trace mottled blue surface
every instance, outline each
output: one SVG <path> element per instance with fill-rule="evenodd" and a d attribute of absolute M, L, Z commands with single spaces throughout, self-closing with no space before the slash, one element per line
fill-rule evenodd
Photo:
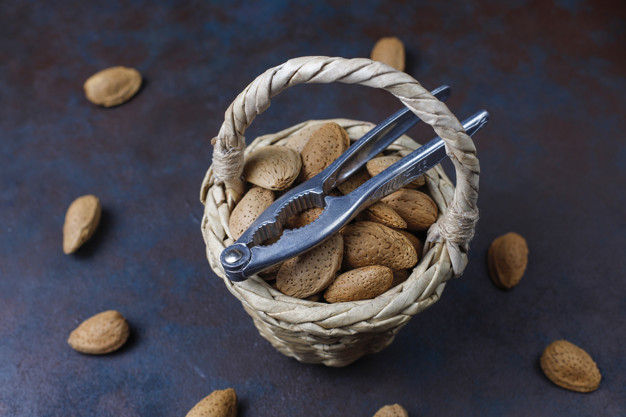
<path fill-rule="evenodd" d="M 240 416 L 371 416 L 380 406 L 397 402 L 407 407 L 410 416 L 626 416 L 626 279 L 626 191 L 626 121 L 626 12 L 623 2 L 589 0 L 438 2 L 380 1 L 252 2 L 201 1 L 187 3 L 171 1 L 34 2 L 0 1 L 0 299 L 0 416 L 182 416 L 211 390 L 235 387 L 240 399 Z M 209 268 L 200 231 L 199 187 L 211 156 L 210 138 L 217 133 L 227 106 L 254 76 L 290 58 L 305 55 L 366 57 L 379 36 L 396 35 L 405 42 L 408 56 L 407 71 L 431 89 L 444 82 L 454 86 L 449 106 L 460 118 L 486 107 L 493 119 L 476 139 L 482 168 L 480 198 L 481 219 L 465 275 L 449 284 L 438 304 L 412 319 L 388 349 L 341 370 L 301 364 L 278 353 L 256 331 L 251 320 Z M 300 86 L 281 95 L 247 132 L 248 139 L 312 118 L 345 117 L 378 122 L 400 106 L 391 96 L 361 86 Z M 555 386 L 543 376 L 537 361 L 545 345 L 562 337 L 586 349 L 596 360 L 604 377 L 598 392 L 575 394 Z M 67 346 L 67 335 L 81 320 L 106 309 L 120 310 L 132 324 L 132 340 L 117 353 L 101 357 L 83 356 Z M 514 230 L 528 238 L 531 261 L 520 285 L 507 293 L 496 288 L 488 278 L 485 254 L 493 237 Z M 146 78 L 140 94 L 119 108 L 103 109 L 89 103 L 82 92 L 83 81 L 97 70 L 114 65 L 135 66 Z M 61 229 L 66 208 L 73 199 L 88 192 L 99 196 L 104 208 L 102 223 L 93 240 L 71 257 L 61 253 Z M 423 140 L 433 135 L 424 127 L 413 134 Z"/>

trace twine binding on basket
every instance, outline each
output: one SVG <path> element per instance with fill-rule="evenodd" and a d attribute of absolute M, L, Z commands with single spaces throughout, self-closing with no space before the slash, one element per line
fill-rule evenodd
<path fill-rule="evenodd" d="M 473 142 L 464 132 L 461 124 L 444 103 L 436 99 L 413 78 L 384 64 L 365 59 L 350 59 L 313 56 L 292 59 L 263 73 L 244 89 L 225 112 L 225 120 L 217 136 L 212 142 L 214 146 L 213 163 L 206 173 L 201 189 L 200 198 L 205 205 L 202 228 L 210 266 L 224 281 L 229 291 L 238 298 L 263 337 L 282 353 L 307 363 L 322 363 L 329 366 L 344 366 L 369 353 L 377 352 L 390 344 L 397 333 L 410 318 L 438 300 L 448 279 L 461 275 L 467 263 L 467 251 L 478 217 L 476 202 L 478 192 L 479 164 Z M 406 281 L 374 299 L 334 304 L 324 304 L 285 296 L 256 276 L 242 282 L 233 283 L 225 277 L 219 258 L 220 252 L 234 241 L 228 230 L 230 213 L 245 190 L 241 178 L 244 156 L 259 147 L 286 143 L 290 137 L 327 121 L 308 121 L 271 135 L 259 137 L 245 148 L 244 132 L 256 116 L 268 108 L 273 97 L 289 87 L 304 83 L 329 83 L 334 81 L 385 89 L 394 95 L 432 128 L 443 139 L 457 174 L 456 189 L 439 166 L 427 172 L 425 176 L 429 193 L 439 207 L 439 219 L 429 230 L 421 260 Z M 356 140 L 374 126 L 370 123 L 341 119 L 332 119 L 344 127 L 352 140 Z M 390 147 L 402 154 L 418 146 L 404 135 Z"/>

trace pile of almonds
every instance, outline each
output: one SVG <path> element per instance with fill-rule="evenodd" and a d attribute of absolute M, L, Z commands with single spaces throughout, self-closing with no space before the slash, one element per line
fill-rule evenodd
<path fill-rule="evenodd" d="M 368 208 L 338 233 L 309 251 L 263 271 L 260 275 L 282 293 L 293 297 L 318 301 L 322 299 L 330 303 L 371 299 L 406 280 L 421 255 L 423 246 L 419 236 L 437 220 L 438 207 L 422 187 L 426 181 L 421 177 L 406 187 L 391 194 Z M 285 146 L 273 145 L 258 148 L 246 157 L 243 175 L 249 189 L 232 211 L 229 224 L 231 234 L 236 240 L 274 200 L 277 193 L 310 179 L 327 167 L 351 145 L 346 131 L 338 123 L 328 122 L 315 129 L 310 129 L 290 140 Z M 347 194 L 400 159 L 398 155 L 388 153 L 374 158 L 331 192 L 337 195 Z M 297 214 L 286 222 L 285 228 L 300 228 L 314 221 L 324 208 L 312 208 Z"/>

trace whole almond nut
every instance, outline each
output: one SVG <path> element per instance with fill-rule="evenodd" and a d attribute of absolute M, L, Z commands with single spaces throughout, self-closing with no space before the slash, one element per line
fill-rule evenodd
<path fill-rule="evenodd" d="M 141 86 L 142 80 L 141 74 L 136 69 L 120 66 L 105 69 L 98 72 L 87 79 L 84 84 L 84 89 L 86 96 L 92 103 L 106 107 L 110 107 L 122 104 L 126 102 L 136 94 Z"/>
<path fill-rule="evenodd" d="M 268 189 L 275 190 L 283 190 L 289 187 L 297 178 L 301 168 L 301 159 L 300 154 L 292 149 L 282 146 L 273 145 L 263 147 L 256 150 L 247 157 L 245 162 L 243 174 L 246 181 L 258 186 Z"/>
<path fill-rule="evenodd" d="M 91 354 L 104 354 L 112 352 L 120 348 L 126 341 L 129 335 L 129 327 L 125 318 L 118 311 L 110 310 L 95 315 L 81 323 L 76 329 L 72 331 L 68 339 L 68 344 L 74 349 L 82 353 Z"/>
<path fill-rule="evenodd" d="M 407 227 L 406 221 L 391 207 L 382 201 L 378 201 L 370 206 L 364 211 L 361 214 L 360 219 L 377 222 L 386 226 L 399 229 L 403 229 Z"/>
<path fill-rule="evenodd" d="M 404 71 L 405 67 L 405 49 L 403 43 L 396 37 L 383 37 L 376 42 L 371 52 L 371 58 L 372 60 L 384 63 L 400 71 Z"/>
<path fill-rule="evenodd" d="M 298 152 L 301 153 L 303 149 L 306 144 L 310 139 L 314 131 L 318 129 L 321 126 L 318 124 L 312 124 L 305 127 L 290 135 L 285 142 L 285 146 Z"/>
<path fill-rule="evenodd" d="M 393 280 L 391 286 L 392 287 L 394 287 L 406 281 L 409 277 L 411 273 L 411 270 L 407 269 L 401 269 L 403 270 L 399 270 L 393 271 Z"/>
<path fill-rule="evenodd" d="M 290 229 L 300 228 L 305 226 L 309 224 L 315 220 L 320 216 L 324 209 L 319 207 L 315 207 L 297 214 L 297 215 L 292 217 L 287 220 L 285 226 Z"/>
<path fill-rule="evenodd" d="M 582 392 L 590 392 L 594 391 L 598 388 L 601 381 L 601 374 L 595 362 L 587 352 L 575 345 L 565 340 L 557 340 L 548 345 L 544 351 L 540 359 L 540 365 L 546 376 L 554 383 L 559 386 L 573 391 Z"/>
<path fill-rule="evenodd" d="M 186 415 L 186 417 L 236 417 L 237 413 L 237 398 L 235 390 L 231 388 L 214 391 L 195 405 Z"/>
<path fill-rule="evenodd" d="M 397 404 L 392 404 L 394 405 L 389 405 L 385 406 L 378 410 L 374 417 L 408 417 L 408 413 L 401 405 Z"/>
<path fill-rule="evenodd" d="M 232 212 L 229 221 L 229 230 L 234 239 L 238 239 L 249 226 L 257 219 L 259 215 L 273 203 L 274 199 L 274 195 L 273 191 L 259 187 L 252 187 L 244 196 L 235 207 Z"/>
<path fill-rule="evenodd" d="M 403 157 L 392 155 L 384 156 L 373 158 L 366 163 L 366 168 L 370 176 L 374 177 L 401 159 Z M 417 188 L 423 186 L 425 183 L 425 179 L 423 175 L 421 175 L 410 183 L 403 186 L 406 188 Z"/>
<path fill-rule="evenodd" d="M 437 219 L 438 211 L 437 206 L 433 200 L 426 194 L 416 190 L 408 189 L 401 189 L 385 197 L 381 200 L 390 205 L 407 223 L 407 229 L 411 231 L 427 230 Z"/>
<path fill-rule="evenodd" d="M 369 180 L 371 177 L 365 168 L 361 168 L 349 177 L 342 183 L 337 186 L 340 192 L 344 195 L 348 194 Z"/>
<path fill-rule="evenodd" d="M 399 232 L 381 224 L 368 221 L 360 221 L 349 225 L 344 228 L 342 233 L 344 238 L 344 251 L 343 266 L 344 270 L 376 265 L 386 266 L 394 270 L 411 268 L 416 264 L 418 259 L 416 251 L 410 241 Z"/>
<path fill-rule="evenodd" d="M 419 260 L 421 257 L 423 250 L 423 243 L 416 236 L 409 232 L 404 230 L 397 230 L 400 234 L 404 235 L 411 243 L 415 249 Z"/>
<path fill-rule="evenodd" d="M 306 252 L 284 262 L 280 269 L 276 278 L 276 284 L 279 291 L 286 295 L 298 298 L 305 298 L 320 292 L 328 287 L 335 277 L 337 272 L 341 266 L 343 251 L 343 240 L 341 234 L 335 234 L 321 244 Z"/>
<path fill-rule="evenodd" d="M 495 285 L 504 289 L 510 289 L 519 283 L 524 273 L 527 266 L 529 250 L 525 239 L 520 235 L 516 233 L 510 232 L 495 239 L 490 246 L 488 253 L 488 268 L 490 276 Z"/>
<path fill-rule="evenodd" d="M 328 166 L 337 158 L 349 147 L 350 143 L 349 137 L 346 131 L 339 124 L 330 122 L 323 125 L 313 133 L 311 137 L 303 149 L 301 154 L 302 158 L 302 168 L 298 180 L 301 182 L 309 179 L 316 175 Z"/>
<path fill-rule="evenodd" d="M 391 286 L 393 279 L 393 273 L 391 269 L 380 265 L 375 265 L 351 270 L 338 276 L 325 291 L 324 298 L 330 303 L 353 301 L 369 299 L 374 298 L 388 290 Z"/>
<path fill-rule="evenodd" d="M 63 250 L 65 254 L 70 254 L 74 252 L 92 237 L 101 219 L 101 205 L 99 199 L 92 195 L 84 195 L 73 201 L 69 207 L 66 213 L 63 229 Z"/>

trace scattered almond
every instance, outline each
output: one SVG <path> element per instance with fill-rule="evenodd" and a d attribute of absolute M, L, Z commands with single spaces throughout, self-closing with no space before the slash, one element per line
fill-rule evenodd
<path fill-rule="evenodd" d="M 405 49 L 403 43 L 396 37 L 383 37 L 376 42 L 371 52 L 371 60 L 378 61 L 387 64 L 400 71 L 405 71 Z"/>
<path fill-rule="evenodd" d="M 309 179 L 316 175 L 328 166 L 337 158 L 349 147 L 350 143 L 349 137 L 346 131 L 339 124 L 332 122 L 324 124 L 314 132 L 302 151 L 302 168 L 298 180 L 301 182 Z"/>
<path fill-rule="evenodd" d="M 488 253 L 488 268 L 490 276 L 495 285 L 504 289 L 509 289 L 518 284 L 522 277 L 527 266 L 529 250 L 525 239 L 520 235 L 514 232 L 510 232 L 495 239 L 490 246 Z"/>
<path fill-rule="evenodd" d="M 70 254 L 76 251 L 80 247 L 89 239 L 90 239 L 97 228 L 101 218 L 101 205 L 99 199 L 92 195 L 84 195 L 73 201 L 69 207 L 66 213 L 63 229 L 63 250 L 65 254 Z"/>
<path fill-rule="evenodd" d="M 391 269 L 383 266 L 376 265 L 354 269 L 339 275 L 326 290 L 323 297 L 330 303 L 353 301 L 369 299 L 374 298 L 388 290 L 391 286 L 393 279 L 393 273 Z"/>
<path fill-rule="evenodd" d="M 410 268 L 416 264 L 418 259 L 416 251 L 410 241 L 403 235 L 397 231 L 378 223 L 367 221 L 361 221 L 348 225 L 343 229 L 344 251 L 343 266 L 345 270 L 367 266 L 380 265 L 388 267 L 394 270 Z"/>
<path fill-rule="evenodd" d="M 366 168 L 370 176 L 375 176 L 389 167 L 401 159 L 403 157 L 392 155 L 384 156 L 373 158 L 366 163 Z M 425 183 L 425 179 L 423 175 L 421 175 L 404 187 L 406 188 L 417 188 L 423 186 Z"/>
<path fill-rule="evenodd" d="M 315 207 L 297 214 L 297 215 L 292 217 L 287 220 L 285 226 L 289 229 L 301 228 L 309 224 L 315 220 L 320 216 L 324 209 L 319 207 Z"/>
<path fill-rule="evenodd" d="M 540 359 L 540 365 L 546 376 L 554 383 L 559 386 L 573 391 L 582 392 L 590 392 L 594 391 L 598 388 L 601 381 L 601 375 L 596 364 L 587 352 L 575 345 L 565 340 L 557 340 L 548 345 L 544 351 Z"/>
<path fill-rule="evenodd" d="M 381 200 L 391 206 L 407 223 L 407 229 L 411 231 L 418 231 L 427 229 L 437 220 L 438 210 L 434 201 L 426 194 L 417 190 L 407 189 L 401 189 L 385 197 Z"/>
<path fill-rule="evenodd" d="M 235 207 L 232 212 L 229 221 L 229 230 L 234 239 L 238 239 L 258 217 L 258 216 L 274 202 L 274 195 L 273 191 L 259 187 L 252 187 L 244 196 Z"/>
<path fill-rule="evenodd" d="M 237 413 L 237 398 L 235 390 L 231 388 L 223 390 L 216 390 L 196 404 L 186 415 L 186 417 L 236 417 Z"/>
<path fill-rule="evenodd" d="M 342 236 L 339 234 L 335 234 L 318 246 L 304 253 L 284 262 L 280 269 L 276 278 L 277 288 L 283 293 L 290 296 L 298 298 L 305 298 L 320 292 L 328 287 L 334 278 L 341 265 L 344 245 Z"/>
<path fill-rule="evenodd" d="M 253 184 L 267 189 L 276 190 L 283 190 L 289 187 L 297 178 L 301 168 L 301 158 L 299 153 L 292 149 L 282 146 L 273 145 L 262 147 L 256 150 L 247 157 L 245 162 L 243 174 L 245 180 Z"/>
<path fill-rule="evenodd" d="M 87 79 L 84 84 L 84 89 L 86 96 L 92 103 L 106 107 L 116 106 L 124 103 L 134 96 L 138 91 L 142 82 L 141 74 L 136 69 L 120 66 L 105 69 L 98 72 Z"/>
<path fill-rule="evenodd" d="M 68 339 L 68 344 L 74 349 L 82 353 L 91 354 L 104 354 L 112 352 L 120 348 L 126 341 L 129 335 L 129 326 L 125 318 L 118 311 L 109 310 L 95 315 L 81 323 L 76 329 L 72 331 Z"/>
<path fill-rule="evenodd" d="M 381 201 L 378 201 L 369 207 L 359 215 L 361 219 L 377 222 L 389 227 L 403 229 L 407 227 L 407 223 L 392 207 Z"/>
<path fill-rule="evenodd" d="M 394 405 L 389 405 L 385 406 L 378 410 L 374 417 L 408 417 L 408 412 L 401 405 L 397 404 L 392 404 Z"/>

